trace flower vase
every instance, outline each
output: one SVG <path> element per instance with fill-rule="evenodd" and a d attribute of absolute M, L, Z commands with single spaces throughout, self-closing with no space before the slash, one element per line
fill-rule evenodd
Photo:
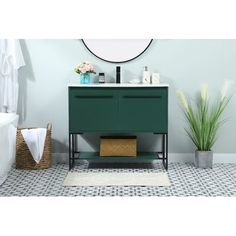
<path fill-rule="evenodd" d="M 90 74 L 88 73 L 81 73 L 80 76 L 80 84 L 89 84 L 90 82 Z"/>

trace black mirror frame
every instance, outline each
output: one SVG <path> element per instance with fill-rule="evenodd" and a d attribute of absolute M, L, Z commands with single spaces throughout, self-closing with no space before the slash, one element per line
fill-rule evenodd
<path fill-rule="evenodd" d="M 117 64 L 120 63 L 125 63 L 133 60 L 137 58 L 141 55 L 148 49 L 151 44 L 153 40 L 152 38 L 147 46 L 141 53 L 134 57 L 128 60 L 122 61 L 110 61 L 102 58 L 97 55 L 91 51 L 84 41 L 85 40 L 81 39 L 83 44 L 84 44 L 84 45 L 88 50 L 88 51 L 98 58 L 106 62 Z"/>

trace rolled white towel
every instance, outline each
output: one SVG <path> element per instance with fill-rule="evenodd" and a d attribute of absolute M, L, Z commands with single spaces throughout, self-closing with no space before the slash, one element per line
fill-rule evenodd
<path fill-rule="evenodd" d="M 22 129 L 21 132 L 24 139 L 36 163 L 39 163 L 42 157 L 44 149 L 44 147 L 46 136 L 47 129 L 45 128 L 37 128 L 33 129 Z"/>

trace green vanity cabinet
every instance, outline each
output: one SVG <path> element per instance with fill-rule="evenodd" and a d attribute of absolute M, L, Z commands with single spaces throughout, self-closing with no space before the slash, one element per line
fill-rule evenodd
<path fill-rule="evenodd" d="M 167 133 L 168 99 L 168 89 L 163 87 L 159 88 L 151 88 L 147 87 L 141 88 L 115 88 L 71 87 L 69 90 L 69 129 L 71 133 L 96 132 L 142 132 Z"/>
<path fill-rule="evenodd" d="M 167 161 L 168 121 L 168 85 L 164 86 L 153 85 L 145 86 L 127 86 L 114 84 L 110 86 L 96 85 L 88 85 L 68 86 L 69 94 L 69 141 L 70 169 L 72 168 L 75 159 L 76 149 L 75 139 L 77 134 L 81 134 L 89 132 L 120 134 L 118 133 L 146 132 L 158 134 L 161 134 L 163 142 L 162 147 L 162 158 L 156 158 L 156 153 L 153 157 L 153 159 L 162 159 L 167 170 Z M 142 160 L 148 157 L 150 159 L 151 155 L 142 153 L 136 160 Z M 91 156 L 94 160 L 105 160 L 101 158 L 93 153 Z M 80 153 L 80 159 L 83 159 L 83 156 L 87 158 L 89 154 Z M 117 160 L 119 159 L 111 157 L 112 160 Z M 123 156 L 121 159 L 124 160 Z"/>

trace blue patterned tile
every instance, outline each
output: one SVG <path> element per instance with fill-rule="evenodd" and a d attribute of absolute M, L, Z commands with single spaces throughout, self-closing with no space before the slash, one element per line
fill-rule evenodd
<path fill-rule="evenodd" d="M 4 184 L 0 186 L 0 196 L 86 196 L 141 196 L 139 197 L 146 196 L 236 196 L 236 164 L 215 164 L 213 169 L 196 169 L 192 164 L 174 163 L 170 163 L 169 166 L 168 175 L 171 183 L 171 187 L 159 187 L 139 186 L 133 187 L 129 186 L 119 187 L 121 186 L 81 187 L 66 187 L 62 185 L 65 178 L 68 172 L 68 166 L 65 164 L 55 165 L 50 169 L 31 171 L 12 169 L 7 179 Z M 105 169 L 92 169 L 88 168 L 88 163 L 84 162 L 75 167 L 72 171 L 103 172 L 155 172 L 164 171 L 161 164 L 155 163 L 155 169 L 129 168 L 119 169 L 115 168 Z"/>

